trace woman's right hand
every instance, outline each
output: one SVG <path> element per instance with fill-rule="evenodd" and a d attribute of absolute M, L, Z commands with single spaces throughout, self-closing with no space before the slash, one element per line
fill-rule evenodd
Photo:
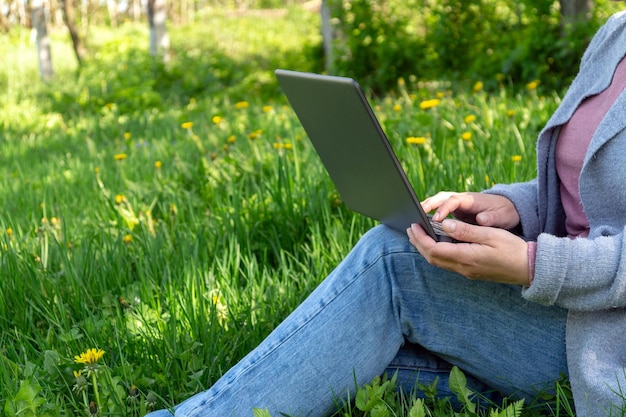
<path fill-rule="evenodd" d="M 462 221 L 483 226 L 496 227 L 509 230 L 517 226 L 520 221 L 519 215 L 514 205 L 508 198 L 499 195 L 470 192 L 461 193 L 451 192 L 440 192 L 435 195 L 426 199 L 421 204 L 426 214 L 434 210 L 433 221 L 442 221 L 450 214 Z"/>

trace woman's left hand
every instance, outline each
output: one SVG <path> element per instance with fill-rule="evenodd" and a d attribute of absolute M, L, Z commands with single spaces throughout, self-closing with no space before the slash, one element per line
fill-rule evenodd
<path fill-rule="evenodd" d="M 447 219 L 442 222 L 443 230 L 451 237 L 461 242 L 458 243 L 437 242 L 430 237 L 420 225 L 414 224 L 406 230 L 410 241 L 428 262 L 432 265 L 456 272 L 472 280 L 484 280 L 526 286 L 530 285 L 528 261 L 527 244 L 523 239 L 503 229 L 474 225 L 451 219 Z"/>

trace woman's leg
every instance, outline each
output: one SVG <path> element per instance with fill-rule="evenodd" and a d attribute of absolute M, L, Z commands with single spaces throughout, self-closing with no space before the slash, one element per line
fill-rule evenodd
<path fill-rule="evenodd" d="M 268 338 L 230 370 L 210 389 L 194 396 L 176 407 L 176 416 L 196 417 L 251 416 L 251 408 L 267 408 L 274 415 L 324 416 L 333 406 L 333 397 L 341 397 L 384 372 L 406 341 L 416 343 L 507 394 L 519 389 L 529 391 L 536 386 L 558 379 L 561 373 L 566 371 L 564 345 L 565 314 L 562 310 L 530 304 L 522 299 L 518 287 L 472 281 L 429 265 L 409 243 L 407 236 L 380 225 L 368 232 L 344 260 L 329 276 Z M 170 415 L 166 412 L 156 412 L 151 417 Z"/>

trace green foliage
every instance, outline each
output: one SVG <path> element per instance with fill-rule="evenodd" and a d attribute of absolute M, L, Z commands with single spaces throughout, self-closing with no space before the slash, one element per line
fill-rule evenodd
<path fill-rule="evenodd" d="M 420 59 L 418 52 L 423 45 L 412 28 L 410 10 L 418 5 L 415 0 L 401 2 L 362 0 L 351 1 L 341 0 L 329 0 L 329 6 L 333 11 L 336 29 L 340 34 L 334 46 L 337 57 L 332 71 L 358 79 L 364 85 L 383 92 L 395 84 L 398 77 L 405 74 L 411 74 Z"/>
<path fill-rule="evenodd" d="M 18 391 L 15 396 L 7 401 L 4 408 L 4 413 L 6 417 L 36 417 L 40 415 L 44 415 L 47 416 L 49 414 L 40 414 L 38 411 L 39 407 L 46 401 L 38 395 L 41 391 L 41 387 L 26 380 L 22 380 Z"/>
<path fill-rule="evenodd" d="M 57 70 L 58 80 L 47 85 L 36 84 L 36 59 L 27 37 L 3 38 L 0 45 L 17 65 L 0 68 L 0 125 L 0 393 L 0 409 L 7 415 L 87 416 L 94 405 L 102 415 L 142 416 L 148 411 L 173 405 L 208 387 L 255 346 L 293 310 L 375 222 L 346 209 L 271 74 L 275 66 L 311 70 L 317 64 L 308 59 L 319 39 L 314 15 L 293 10 L 282 18 L 237 17 L 217 12 L 206 22 L 172 31 L 173 60 L 165 66 L 149 59 L 137 38 L 147 37 L 145 29 L 129 25 L 114 31 L 102 28 L 92 58 L 78 74 L 72 66 Z M 535 136 L 556 106 L 557 97 L 540 88 L 515 91 L 499 85 L 492 92 L 441 81 L 429 83 L 412 76 L 395 80 L 396 91 L 383 98 L 372 98 L 373 106 L 419 195 L 428 195 L 440 189 L 481 190 L 497 182 L 522 181 L 535 175 L 533 151 Z M 367 411 L 348 405 L 343 414 L 374 413 L 454 416 L 449 404 L 436 398 L 435 386 L 423 387 L 424 401 L 397 395 L 390 380 L 380 379 L 363 388 L 358 401 Z M 107 352 L 93 369 L 76 362 L 75 357 L 93 346 Z M 67 63 L 73 59 L 70 47 L 54 38 L 55 60 Z"/>
<path fill-rule="evenodd" d="M 339 33 L 335 47 L 337 57 L 333 71 L 339 74 L 352 76 L 374 91 L 386 91 L 394 87 L 396 78 L 412 75 L 424 80 L 447 78 L 454 80 L 471 78 L 484 80 L 490 88 L 505 80 L 521 86 L 538 78 L 547 87 L 559 89 L 566 87 L 574 76 L 581 56 L 591 37 L 608 16 L 620 7 L 605 1 L 595 2 L 594 13 L 587 20 L 565 24 L 561 18 L 558 3 L 552 0 L 527 0 L 521 1 L 497 0 L 412 0 L 408 1 L 392 0 L 379 1 L 367 0 L 346 1 L 328 0 L 333 11 L 335 29 Z"/>

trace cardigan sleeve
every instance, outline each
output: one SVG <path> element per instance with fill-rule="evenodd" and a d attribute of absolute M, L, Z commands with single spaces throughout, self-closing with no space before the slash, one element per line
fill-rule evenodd
<path fill-rule="evenodd" d="M 623 241 L 625 229 L 620 233 L 608 236 L 600 236 L 594 239 L 584 238 L 573 239 L 566 237 L 558 237 L 548 234 L 541 234 L 538 238 L 533 282 L 530 287 L 523 289 L 522 295 L 528 300 L 548 305 L 557 305 L 575 311 L 591 311 L 612 308 L 626 307 L 626 246 Z"/>

